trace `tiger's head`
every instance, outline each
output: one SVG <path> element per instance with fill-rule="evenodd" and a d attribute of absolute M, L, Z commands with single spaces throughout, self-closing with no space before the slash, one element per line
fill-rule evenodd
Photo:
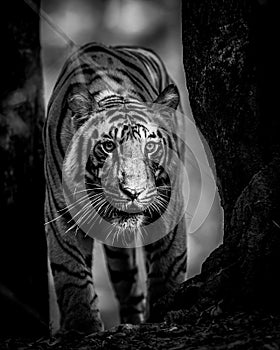
<path fill-rule="evenodd" d="M 68 103 L 73 133 L 79 137 L 74 137 L 65 161 L 66 170 L 74 180 L 76 201 L 79 205 L 78 223 L 87 220 L 94 225 L 100 216 L 111 224 L 112 230 L 108 234 L 120 236 L 128 233 L 141 234 L 141 228 L 158 219 L 165 211 L 169 203 L 171 195 L 171 181 L 166 169 L 170 169 L 176 165 L 172 163 L 172 150 L 176 151 L 176 145 L 169 131 L 174 127 L 173 113 L 179 102 L 179 94 L 177 88 L 173 85 L 169 85 L 158 97 L 153 104 L 147 104 L 132 98 L 126 99 L 121 96 L 110 95 L 98 102 L 94 101 L 89 92 L 84 88 L 79 87 L 68 97 Z M 86 196 L 88 200 L 86 205 L 82 204 Z M 94 210 L 94 215 L 89 208 L 89 204 Z M 176 171 L 175 167 L 172 171 Z"/>

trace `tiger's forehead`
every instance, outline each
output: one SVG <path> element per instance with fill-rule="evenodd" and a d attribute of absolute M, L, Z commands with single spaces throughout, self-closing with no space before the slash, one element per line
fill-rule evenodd
<path fill-rule="evenodd" d="M 126 141 L 130 139 L 138 140 L 142 139 L 151 138 L 155 138 L 159 137 L 158 130 L 158 126 L 147 118 L 145 119 L 143 115 L 136 114 L 136 113 L 131 112 L 129 113 L 120 113 L 104 121 L 103 126 L 100 130 L 99 137 L 109 137 L 117 141 Z"/>

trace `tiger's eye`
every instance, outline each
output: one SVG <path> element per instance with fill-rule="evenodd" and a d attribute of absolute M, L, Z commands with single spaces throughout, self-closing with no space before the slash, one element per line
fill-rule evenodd
<path fill-rule="evenodd" d="M 145 145 L 145 148 L 146 152 L 150 153 L 154 152 L 157 148 L 158 145 L 156 144 L 158 143 L 152 142 L 151 141 L 149 142 Z"/>
<path fill-rule="evenodd" d="M 106 152 L 111 152 L 113 151 L 115 147 L 115 143 L 113 141 L 107 140 L 109 141 L 106 141 L 102 144 L 103 148 Z"/>

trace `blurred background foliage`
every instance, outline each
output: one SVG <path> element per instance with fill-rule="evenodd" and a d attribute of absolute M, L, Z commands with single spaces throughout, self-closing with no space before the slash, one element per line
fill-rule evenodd
<path fill-rule="evenodd" d="M 111 45 L 137 45 L 150 48 L 157 52 L 165 63 L 170 74 L 179 87 L 185 114 L 192 119 L 185 82 L 182 60 L 181 25 L 181 15 L 180 0 L 46 0 L 42 0 L 42 12 L 57 28 L 52 27 L 41 15 L 41 37 L 44 78 L 45 102 L 47 104 L 54 85 L 63 64 L 71 52 L 70 44 L 57 32 L 61 29 L 77 46 L 93 41 Z M 222 215 L 217 194 L 211 211 L 201 227 L 188 236 L 188 249 L 189 253 L 188 268 L 188 278 L 200 272 L 202 263 L 212 250 L 221 243 L 221 235 Z M 102 317 L 106 328 L 110 328 L 118 323 L 117 305 L 108 278 L 100 244 L 95 244 L 95 251 L 94 275 L 100 302 Z M 52 308 L 53 328 L 57 327 L 57 311 L 54 305 L 54 299 L 52 295 Z M 206 208 L 209 204 L 207 189 L 202 195 Z M 196 181 L 196 175 L 194 171 L 190 180 L 193 186 L 200 186 Z M 141 269 L 141 278 L 144 285 L 145 275 Z"/>

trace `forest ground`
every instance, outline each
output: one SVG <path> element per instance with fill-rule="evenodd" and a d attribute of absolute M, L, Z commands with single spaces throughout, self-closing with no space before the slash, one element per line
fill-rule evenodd
<path fill-rule="evenodd" d="M 139 326 L 125 325 L 121 325 L 101 333 L 95 333 L 85 337 L 85 336 L 75 333 L 70 334 L 62 338 L 44 338 L 36 339 L 10 338 L 0 341 L 0 349 L 35 350 L 93 350 L 97 349 L 112 350 L 122 349 L 141 350 L 155 350 L 159 349 L 178 350 L 219 350 L 236 349 L 257 350 L 261 349 L 272 350 L 276 350 L 280 349 L 280 316 L 262 311 L 249 312 L 239 311 L 222 313 L 215 316 L 205 311 L 200 317 L 193 320 L 188 316 L 184 310 L 169 312 L 163 323 L 143 324 Z"/>

